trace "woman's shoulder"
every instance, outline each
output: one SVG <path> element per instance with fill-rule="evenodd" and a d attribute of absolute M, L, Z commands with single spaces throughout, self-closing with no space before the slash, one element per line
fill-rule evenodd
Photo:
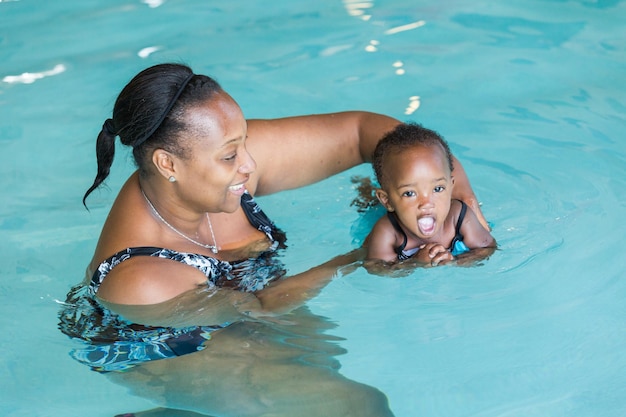
<path fill-rule="evenodd" d="M 97 292 L 98 297 L 106 301 L 117 304 L 143 305 L 160 303 L 171 299 L 183 293 L 198 287 L 207 281 L 206 276 L 197 269 L 187 267 L 183 264 L 171 261 L 165 258 L 138 256 L 131 260 L 121 263 L 111 270 L 107 276 L 102 282 Z"/>

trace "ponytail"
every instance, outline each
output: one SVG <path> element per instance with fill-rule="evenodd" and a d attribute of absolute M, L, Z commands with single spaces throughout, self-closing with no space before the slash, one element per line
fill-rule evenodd
<path fill-rule="evenodd" d="M 97 169 L 97 173 L 94 181 L 90 188 L 86 192 L 82 200 L 83 204 L 87 210 L 86 199 L 90 193 L 100 186 L 103 181 L 108 177 L 115 153 L 115 137 L 116 135 L 112 119 L 107 119 L 104 124 L 101 131 L 98 136 L 96 143 Z"/>

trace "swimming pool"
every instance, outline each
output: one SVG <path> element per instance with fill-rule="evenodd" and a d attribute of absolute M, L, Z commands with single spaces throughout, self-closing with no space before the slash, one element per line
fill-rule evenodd
<path fill-rule="evenodd" d="M 212 75 L 237 99 L 247 117 L 271 117 L 359 108 L 419 122 L 442 133 L 466 168 L 501 249 L 482 266 L 474 268 L 438 268 L 395 279 L 370 276 L 362 269 L 332 282 L 308 307 L 337 327 L 327 330 L 347 352 L 338 357 L 343 375 L 384 391 L 396 416 L 626 416 L 626 263 L 618 249 L 624 240 L 626 208 L 626 99 L 625 3 L 621 1 L 413 1 L 401 0 L 292 2 L 218 1 L 96 1 L 34 2 L 0 0 L 0 83 L 1 205 L 0 228 L 1 308 L 0 413 L 5 416 L 105 416 L 150 408 L 153 404 L 69 358 L 70 341 L 57 330 L 57 310 L 69 287 L 81 279 L 114 194 L 133 169 L 130 158 L 119 149 L 106 190 L 93 193 L 88 213 L 79 203 L 95 172 L 94 140 L 119 90 L 137 70 L 162 61 L 184 61 L 200 72 Z M 369 166 L 362 166 L 313 186 L 261 199 L 264 210 L 290 237 L 284 260 L 291 272 L 301 271 L 358 245 L 373 222 L 349 205 L 355 194 L 349 177 L 370 174 Z"/>

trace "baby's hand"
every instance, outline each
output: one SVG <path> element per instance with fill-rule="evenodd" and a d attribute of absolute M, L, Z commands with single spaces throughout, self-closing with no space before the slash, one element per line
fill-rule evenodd
<path fill-rule="evenodd" d="M 440 264 L 444 264 L 455 259 L 451 252 L 444 247 L 440 244 L 434 243 L 429 243 L 421 246 L 417 254 L 418 260 L 426 264 L 430 264 L 432 266 L 437 266 Z"/>

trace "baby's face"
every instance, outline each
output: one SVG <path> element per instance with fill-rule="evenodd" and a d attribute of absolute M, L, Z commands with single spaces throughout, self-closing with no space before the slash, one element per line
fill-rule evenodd
<path fill-rule="evenodd" d="M 453 182 L 445 153 L 442 147 L 438 145 L 427 146 L 419 145 L 387 156 L 383 166 L 385 182 L 383 189 L 387 196 L 387 209 L 395 211 L 399 220 L 408 230 L 421 239 L 436 241 L 438 235 L 442 229 L 450 209 Z"/>

